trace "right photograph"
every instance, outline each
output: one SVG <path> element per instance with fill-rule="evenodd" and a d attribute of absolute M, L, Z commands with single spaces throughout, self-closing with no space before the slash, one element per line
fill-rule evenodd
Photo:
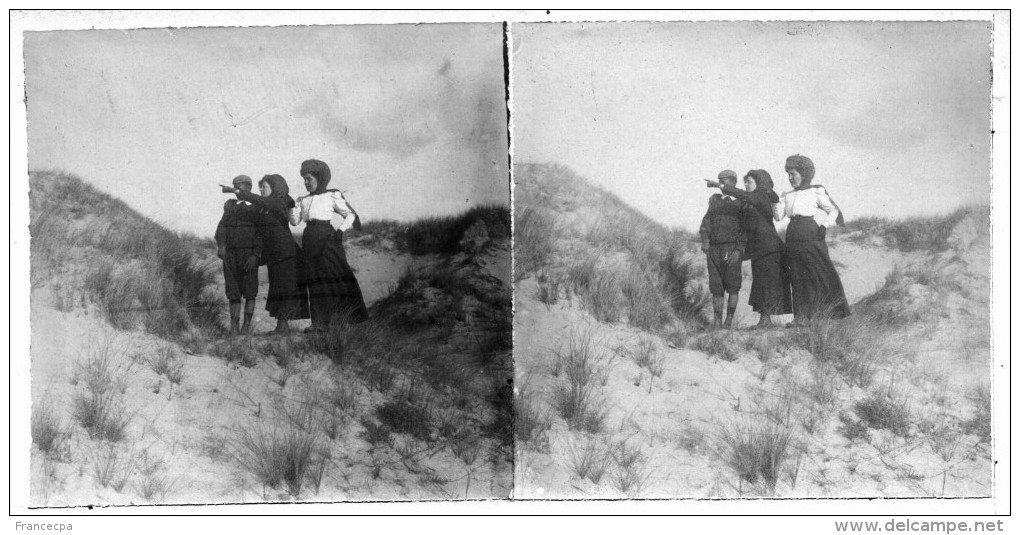
<path fill-rule="evenodd" d="M 990 278 L 992 23 L 984 21 L 908 22 L 822 22 L 668 22 L 511 24 L 509 43 L 513 145 L 515 440 L 515 499 L 987 497 L 993 495 Z"/>

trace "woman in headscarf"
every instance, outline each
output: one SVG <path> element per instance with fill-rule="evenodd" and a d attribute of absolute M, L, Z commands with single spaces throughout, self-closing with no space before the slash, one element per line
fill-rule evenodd
<path fill-rule="evenodd" d="M 327 188 L 332 177 L 327 163 L 312 159 L 303 162 L 300 171 L 309 195 L 298 198 L 297 206 L 291 211 L 290 220 L 292 226 L 307 222 L 302 239 L 303 283 L 308 286 L 312 323 L 311 331 L 324 331 L 335 318 L 343 318 L 348 321 L 359 322 L 367 320 L 367 311 L 359 284 L 347 260 L 343 244 L 343 232 L 360 226 L 360 219 L 339 190 Z M 335 213 L 343 218 L 336 229 L 331 222 Z"/>
<path fill-rule="evenodd" d="M 774 216 L 777 221 L 789 216 L 790 221 L 786 234 L 787 260 L 792 289 L 794 324 L 799 325 L 816 318 L 843 318 L 850 315 L 850 309 L 838 274 L 830 258 L 825 239 L 826 227 L 843 223 L 843 216 L 822 185 L 812 184 L 815 173 L 814 163 L 802 154 L 788 157 L 785 166 L 793 190 L 783 194 Z"/>
<path fill-rule="evenodd" d="M 274 332 L 282 334 L 290 331 L 289 320 L 309 318 L 307 292 L 299 286 L 298 265 L 299 250 L 288 225 L 290 211 L 296 204 L 289 194 L 289 188 L 286 181 L 281 175 L 264 175 L 259 184 L 261 196 L 235 188 L 223 187 L 224 192 L 235 194 L 238 199 L 250 202 L 259 207 L 258 231 L 263 241 L 262 258 L 268 270 L 269 286 L 266 309 L 278 321 Z"/>
<path fill-rule="evenodd" d="M 766 170 L 750 170 L 743 179 L 746 190 L 741 190 L 717 181 L 708 181 L 710 186 L 719 187 L 723 194 L 745 201 L 742 224 L 747 234 L 747 241 L 743 257 L 751 260 L 752 282 L 749 303 L 754 311 L 759 313 L 758 329 L 772 326 L 771 315 L 792 313 L 790 282 L 783 265 L 784 246 L 775 228 L 773 216 L 780 199 L 774 191 L 771 177 Z"/>

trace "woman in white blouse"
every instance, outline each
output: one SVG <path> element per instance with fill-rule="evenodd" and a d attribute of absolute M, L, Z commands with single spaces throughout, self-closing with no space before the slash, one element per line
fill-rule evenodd
<path fill-rule="evenodd" d="M 785 167 L 793 190 L 783 194 L 775 208 L 776 221 L 789 217 L 790 221 L 786 234 L 787 262 L 792 289 L 794 324 L 802 324 L 814 318 L 842 318 L 849 315 L 850 311 L 839 276 L 830 258 L 825 240 L 826 227 L 842 223 L 842 216 L 838 208 L 821 185 L 811 185 L 815 172 L 813 162 L 805 156 L 795 155 L 787 158 Z"/>
<path fill-rule="evenodd" d="M 335 320 L 358 322 L 367 320 L 367 311 L 359 284 L 347 261 L 342 239 L 343 232 L 360 226 L 360 220 L 338 189 L 327 189 L 331 176 L 329 166 L 320 160 L 303 161 L 300 172 L 310 195 L 299 197 L 290 215 L 292 225 L 307 223 L 302 239 L 301 253 L 303 281 L 308 288 L 312 322 L 311 331 L 323 331 Z M 335 213 L 343 218 L 338 228 L 334 228 L 331 221 Z"/>

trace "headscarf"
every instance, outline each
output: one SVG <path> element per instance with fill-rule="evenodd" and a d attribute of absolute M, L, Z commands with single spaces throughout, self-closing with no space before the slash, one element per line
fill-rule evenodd
<path fill-rule="evenodd" d="M 270 198 L 289 198 L 289 188 L 285 179 L 281 175 L 275 174 L 270 175 L 265 175 L 260 181 L 260 185 L 264 182 L 268 182 L 271 188 Z"/>
<path fill-rule="evenodd" d="M 271 188 L 271 193 L 268 199 L 275 202 L 271 203 L 267 208 L 271 207 L 270 212 L 277 218 L 285 222 L 288 218 L 287 210 L 295 206 L 295 202 L 289 194 L 289 188 L 285 179 L 281 176 L 276 174 L 266 175 L 260 180 L 260 184 L 267 181 Z"/>
<path fill-rule="evenodd" d="M 765 170 L 761 169 L 756 169 L 748 172 L 745 176 L 745 178 L 749 176 L 755 181 L 756 187 L 756 191 L 759 190 L 763 191 L 768 197 L 770 202 L 774 204 L 779 202 L 778 196 L 774 191 L 774 184 L 769 173 Z"/>
<path fill-rule="evenodd" d="M 316 178 L 317 184 L 317 189 L 310 195 L 316 195 L 326 192 L 328 184 L 331 178 L 331 173 L 328 165 L 324 162 L 314 159 L 310 159 L 303 162 L 300 169 L 300 174 L 303 178 L 307 173 Z"/>
<path fill-rule="evenodd" d="M 797 154 L 787 158 L 785 166 L 786 171 L 793 169 L 798 171 L 802 178 L 801 184 L 794 189 L 798 190 L 802 190 L 809 187 L 815 174 L 815 168 L 813 163 L 808 157 Z"/>

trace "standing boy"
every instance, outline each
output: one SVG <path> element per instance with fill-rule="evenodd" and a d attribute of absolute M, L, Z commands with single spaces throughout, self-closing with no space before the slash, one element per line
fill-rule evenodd
<path fill-rule="evenodd" d="M 742 277 L 741 268 L 746 235 L 741 225 L 743 203 L 732 196 L 717 193 L 710 198 L 708 211 L 703 218 L 700 228 L 702 250 L 707 256 L 709 287 L 712 299 L 714 317 L 713 326 L 718 328 L 721 324 L 728 328 L 731 327 L 737 306 Z M 737 181 L 737 174 L 731 170 L 724 170 L 718 174 L 718 182 L 735 188 Z M 723 310 L 725 293 L 729 294 L 726 319 L 723 324 Z"/>
<path fill-rule="evenodd" d="M 233 335 L 239 333 L 239 320 L 242 296 L 244 299 L 244 322 L 241 332 L 249 333 L 258 289 L 258 269 L 262 248 L 262 241 L 256 231 L 258 208 L 247 201 L 232 199 L 225 202 L 223 215 L 218 225 L 215 236 L 218 248 L 218 255 L 223 261 L 226 294 L 229 304 L 231 323 L 230 333 Z M 247 192 L 252 191 L 252 181 L 247 175 L 241 175 L 233 179 L 234 187 Z"/>

